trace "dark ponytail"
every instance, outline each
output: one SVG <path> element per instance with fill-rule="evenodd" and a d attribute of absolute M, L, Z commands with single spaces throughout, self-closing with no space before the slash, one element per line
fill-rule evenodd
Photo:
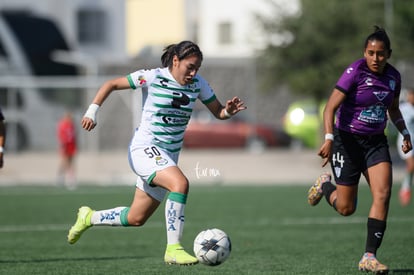
<path fill-rule="evenodd" d="M 368 45 L 369 41 L 378 40 L 378 41 L 382 41 L 385 45 L 386 48 L 389 52 L 390 55 L 392 51 L 391 47 L 391 43 L 389 38 L 385 30 L 385 29 L 382 28 L 378 26 L 374 26 L 374 32 L 372 33 L 366 38 L 364 47 L 365 49 Z"/>
<path fill-rule="evenodd" d="M 171 68 L 172 66 L 173 57 L 176 56 L 180 60 L 184 59 L 190 56 L 195 55 L 199 57 L 201 62 L 203 60 L 203 56 L 201 51 L 198 46 L 194 43 L 190 41 L 183 41 L 177 44 L 172 44 L 166 47 L 162 56 L 161 57 L 162 66 Z"/>

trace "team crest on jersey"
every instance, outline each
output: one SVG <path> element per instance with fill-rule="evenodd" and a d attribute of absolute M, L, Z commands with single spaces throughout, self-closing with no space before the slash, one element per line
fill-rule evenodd
<path fill-rule="evenodd" d="M 373 92 L 375 96 L 376 96 L 379 101 L 381 101 L 390 93 L 387 91 L 377 91 Z"/>
<path fill-rule="evenodd" d="M 390 80 L 389 82 L 389 86 L 394 92 L 396 85 L 396 81 L 394 80 Z"/>
<path fill-rule="evenodd" d="M 187 88 L 193 91 L 196 89 L 196 82 L 195 84 L 194 80 L 192 80 L 191 83 L 187 84 Z"/>
<path fill-rule="evenodd" d="M 141 75 L 138 77 L 139 85 L 143 86 L 141 85 L 143 85 L 147 82 L 143 75 Z"/>
<path fill-rule="evenodd" d="M 156 160 L 156 164 L 159 166 L 163 166 L 167 164 L 168 162 L 168 160 L 164 158 L 160 157 L 162 156 L 158 156 L 154 159 Z"/>

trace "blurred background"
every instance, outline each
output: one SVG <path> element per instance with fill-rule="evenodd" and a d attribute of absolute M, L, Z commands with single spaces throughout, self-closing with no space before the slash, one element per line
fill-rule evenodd
<path fill-rule="evenodd" d="M 139 93 L 128 91 L 113 94 L 100 110 L 97 127 L 91 134 L 81 131 L 79 121 L 99 87 L 105 80 L 145 68 L 160 67 L 160 57 L 165 46 L 184 40 L 192 40 L 199 45 L 205 57 L 199 73 L 208 80 L 222 102 L 236 94 L 246 101 L 248 108 L 243 114 L 225 122 L 217 122 L 206 113 L 203 106 L 197 107 L 185 138 L 185 153 L 194 158 L 188 161 L 188 172 L 195 178 L 200 175 L 195 172 L 196 163 L 207 153 L 212 159 L 203 169 L 226 171 L 213 160 L 219 156 L 234 156 L 223 163 L 237 163 L 241 155 L 248 155 L 244 163 L 250 168 L 260 162 L 284 162 L 287 166 L 267 179 L 274 182 L 288 167 L 289 159 L 293 163 L 303 160 L 306 168 L 313 160 L 311 175 L 300 173 L 311 179 L 320 172 L 315 154 L 320 142 L 320 111 L 335 82 L 347 65 L 363 55 L 363 41 L 376 25 L 385 27 L 392 41 L 393 55 L 390 62 L 400 70 L 403 76 L 403 88 L 413 85 L 414 5 L 411 1 L 395 0 L 224 0 L 58 0 L 37 0 L 35 4 L 27 0 L 0 0 L 0 105 L 6 118 L 7 134 L 5 165 L 0 172 L 0 182 L 54 181 L 58 161 L 57 122 L 69 110 L 76 121 L 78 148 L 77 168 L 80 180 L 93 180 L 110 181 L 134 178 L 126 160 L 127 145 L 140 119 L 141 98 Z M 272 166 L 254 169 L 259 174 L 271 173 Z M 103 171 L 114 171 L 109 175 L 96 175 Z M 240 179 L 232 178 L 235 182 L 247 176 L 240 172 Z M 280 160 L 271 158 L 277 155 L 284 157 Z M 396 135 L 390 126 L 390 136 Z M 107 156 L 109 163 L 102 163 Z M 221 175 L 223 181 L 228 179 Z"/>

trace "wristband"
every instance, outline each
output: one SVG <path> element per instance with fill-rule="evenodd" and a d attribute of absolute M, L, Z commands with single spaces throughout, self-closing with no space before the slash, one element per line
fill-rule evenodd
<path fill-rule="evenodd" d="M 334 135 L 332 133 L 329 133 L 325 134 L 325 140 L 329 140 L 333 141 L 334 139 Z"/>
<path fill-rule="evenodd" d="M 233 116 L 229 113 L 228 112 L 226 108 L 224 108 L 224 114 L 225 118 L 229 118 Z"/>
<path fill-rule="evenodd" d="M 96 114 L 100 106 L 97 104 L 90 104 L 84 116 L 85 117 L 90 118 L 96 125 Z"/>
<path fill-rule="evenodd" d="M 409 131 L 406 129 L 405 129 L 401 132 L 403 136 L 410 135 Z"/>
<path fill-rule="evenodd" d="M 2 146 L 0 146 L 0 153 L 4 153 L 4 147 Z"/>

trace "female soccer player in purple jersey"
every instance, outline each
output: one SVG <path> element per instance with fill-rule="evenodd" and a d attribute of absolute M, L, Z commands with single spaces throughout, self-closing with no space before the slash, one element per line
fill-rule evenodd
<path fill-rule="evenodd" d="M 99 108 L 113 91 L 140 88 L 143 97 L 142 120 L 134 134 L 129 147 L 129 160 L 131 168 L 138 175 L 133 203 L 128 207 L 122 206 L 96 211 L 86 206 L 79 208 L 76 222 L 70 229 L 68 235 L 68 242 L 73 245 L 90 226 L 142 226 L 155 211 L 167 195 L 165 209 L 167 240 L 167 246 L 164 257 L 165 263 L 184 265 L 196 264 L 198 260 L 184 250 L 180 243 L 184 226 L 184 210 L 189 190 L 189 181 L 178 166 L 178 160 L 183 141 L 185 129 L 192 113 L 196 100 L 200 100 L 216 118 L 221 120 L 228 119 L 240 111 L 246 109 L 243 101 L 237 97 L 227 100 L 224 106 L 220 102 L 206 80 L 197 73 L 201 65 L 203 57 L 199 47 L 190 40 L 168 46 L 161 58 L 163 67 L 149 70 L 141 69 L 126 76 L 106 81 L 98 91 L 82 120 L 82 127 L 89 132 L 96 127 L 96 115 Z"/>
<path fill-rule="evenodd" d="M 412 148 L 410 136 L 399 108 L 399 100 L 401 84 L 400 74 L 388 61 L 392 52 L 389 38 L 384 29 L 375 26 L 375 31 L 365 39 L 364 58 L 357 60 L 348 67 L 339 79 L 325 107 L 323 116 L 325 135 L 325 140 L 318 153 L 324 160 L 323 167 L 330 162 L 336 185 L 332 184 L 330 173 L 323 173 L 308 192 L 308 203 L 314 206 L 325 196 L 326 200 L 340 215 L 347 216 L 353 214 L 356 209 L 358 186 L 361 174 L 365 177 L 369 185 L 372 196 L 372 204 L 369 212 L 367 224 L 367 235 L 365 251 L 359 263 L 359 270 L 380 273 L 388 273 L 388 267 L 377 260 L 376 255 L 377 250 L 380 246 L 385 231 L 392 184 L 392 166 L 387 139 L 384 133 L 387 121 L 387 115 L 403 135 L 402 151 L 407 154 Z"/>

